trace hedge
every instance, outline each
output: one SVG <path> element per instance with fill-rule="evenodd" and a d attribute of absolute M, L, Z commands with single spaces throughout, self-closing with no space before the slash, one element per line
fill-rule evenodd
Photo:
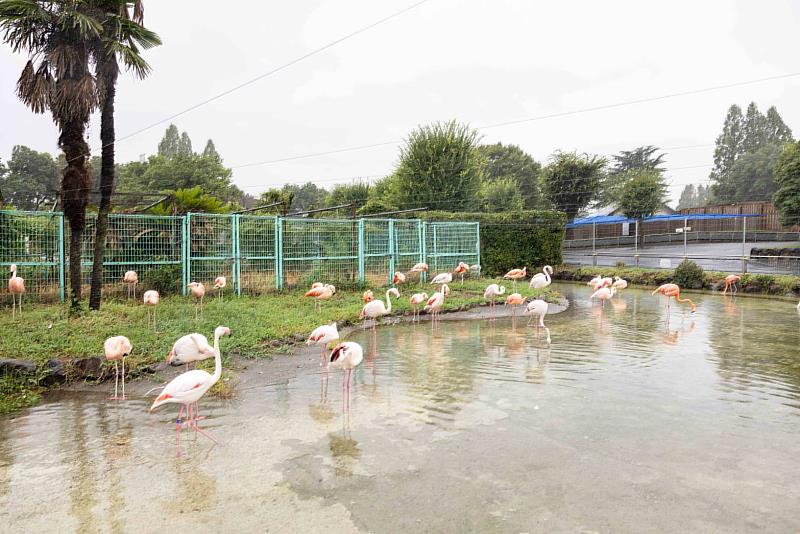
<path fill-rule="evenodd" d="M 530 210 L 495 213 L 451 212 L 432 211 L 414 215 L 424 220 L 435 221 L 474 221 L 480 223 L 481 243 L 481 273 L 490 276 L 504 275 L 509 269 L 527 267 L 529 272 L 539 271 L 545 264 L 554 266 L 562 264 L 562 245 L 565 228 L 565 216 L 562 212 Z"/>

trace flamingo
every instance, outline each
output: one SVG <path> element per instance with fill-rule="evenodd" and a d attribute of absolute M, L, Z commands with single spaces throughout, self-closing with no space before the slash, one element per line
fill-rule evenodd
<path fill-rule="evenodd" d="M 505 294 L 506 288 L 495 283 L 493 283 L 486 287 L 484 294 L 484 298 L 489 299 L 490 305 L 492 312 L 493 317 L 496 316 L 496 297 L 500 296 Z"/>
<path fill-rule="evenodd" d="M 602 279 L 601 275 L 596 275 L 593 279 L 586 283 L 592 287 L 592 289 L 596 291 L 597 289 L 601 287 Z"/>
<path fill-rule="evenodd" d="M 613 284 L 613 279 L 609 277 L 602 277 L 598 286 L 598 287 L 602 288 L 603 287 L 611 287 Z"/>
<path fill-rule="evenodd" d="M 130 270 L 125 272 L 123 278 L 123 282 L 128 285 L 128 292 L 127 297 L 131 299 L 131 296 L 136 297 L 136 286 L 138 282 L 138 274 L 134 270 Z"/>
<path fill-rule="evenodd" d="M 469 266 L 469 270 L 472 271 L 476 272 L 476 276 L 480 276 L 481 266 L 480 264 L 476 264 Z"/>
<path fill-rule="evenodd" d="M 432 322 L 437 320 L 444 302 L 445 297 L 449 294 L 449 286 L 446 284 L 442 284 L 440 290 L 434 293 L 427 301 L 423 311 L 430 313 Z"/>
<path fill-rule="evenodd" d="M 362 300 L 365 304 L 374 300 L 374 296 L 372 290 L 366 290 L 362 295 Z"/>
<path fill-rule="evenodd" d="M 406 282 L 406 275 L 401 272 L 395 272 L 392 279 L 392 284 L 396 286 L 402 284 Z"/>
<path fill-rule="evenodd" d="M 531 288 L 538 289 L 542 289 L 550 285 L 552 281 L 551 276 L 553 272 L 553 268 L 549 265 L 545 265 L 542 273 L 538 273 L 532 277 L 529 286 Z"/>
<path fill-rule="evenodd" d="M 449 273 L 440 273 L 434 277 L 431 281 L 431 285 L 437 285 L 441 286 L 452 282 L 452 275 Z"/>
<path fill-rule="evenodd" d="M 321 301 L 330 299 L 336 293 L 336 289 L 333 285 L 327 284 L 312 286 L 312 288 L 303 296 L 315 298 L 315 310 L 321 312 Z"/>
<path fill-rule="evenodd" d="M 187 285 L 192 295 L 196 299 L 195 310 L 195 320 L 199 319 L 198 318 L 198 308 L 199 310 L 199 314 L 202 315 L 203 305 L 203 299 L 206 291 L 205 287 L 202 283 L 196 282 L 192 282 Z"/>
<path fill-rule="evenodd" d="M 536 325 L 537 335 L 538 336 L 541 328 L 545 329 L 547 336 L 546 340 L 549 345 L 551 343 L 551 339 L 549 330 L 544 323 L 544 318 L 548 310 L 548 305 L 546 301 L 540 299 L 536 299 L 528 303 L 524 313 L 529 314 L 530 318 L 528 322 L 529 327 L 534 317 L 538 316 L 538 321 Z"/>
<path fill-rule="evenodd" d="M 455 274 L 459 274 L 461 278 L 461 283 L 463 286 L 464 276 L 470 270 L 470 266 L 467 264 L 463 262 L 459 262 L 459 263 L 453 272 Z"/>
<path fill-rule="evenodd" d="M 217 290 L 217 293 L 220 300 L 222 300 L 224 296 L 224 289 L 227 284 L 227 278 L 224 276 L 219 276 L 215 278 L 213 288 Z"/>
<path fill-rule="evenodd" d="M 614 280 L 614 281 L 611 287 L 616 288 L 618 292 L 619 291 L 628 287 L 628 282 L 625 280 L 615 275 Z"/>
<path fill-rule="evenodd" d="M 214 347 L 211 346 L 205 336 L 199 333 L 191 333 L 181 337 L 174 343 L 172 348 L 167 357 L 167 363 L 172 366 L 178 366 L 185 365 L 185 371 L 189 371 L 188 367 L 190 362 L 197 362 L 214 356 Z"/>
<path fill-rule="evenodd" d="M 389 288 L 386 292 L 386 304 L 380 300 L 374 300 L 364 305 L 360 314 L 360 318 L 366 319 L 368 318 L 373 319 L 373 324 L 372 329 L 375 330 L 377 322 L 377 318 L 390 314 L 392 310 L 392 303 L 390 298 L 392 295 L 396 298 L 400 297 L 399 291 L 395 288 Z"/>
<path fill-rule="evenodd" d="M 674 297 L 677 303 L 689 302 L 692 314 L 696 312 L 696 305 L 689 299 L 680 299 L 680 293 L 681 289 L 677 284 L 669 283 L 658 287 L 657 289 L 652 292 L 652 296 L 658 293 L 667 297 L 667 303 L 666 307 L 669 311 L 670 303 L 669 299 Z"/>
<path fill-rule="evenodd" d="M 154 290 L 149 290 L 144 293 L 143 298 L 143 302 L 148 308 L 148 327 L 150 323 L 151 310 L 152 308 L 152 322 L 154 330 L 155 332 L 156 328 L 156 310 L 155 306 L 159 303 L 160 297 L 158 291 Z"/>
<path fill-rule="evenodd" d="M 17 276 L 17 265 L 13 263 L 10 267 L 11 277 L 8 282 L 8 290 L 12 297 L 12 318 L 16 317 L 15 316 L 17 305 L 17 299 L 20 313 L 22 317 L 22 297 L 25 291 L 24 278 Z"/>
<path fill-rule="evenodd" d="M 503 278 L 505 279 L 509 279 L 513 281 L 513 289 L 516 290 L 516 281 L 524 279 L 527 275 L 527 270 L 526 272 L 527 266 L 521 269 L 513 269 L 506 273 Z"/>
<path fill-rule="evenodd" d="M 590 297 L 590 300 L 598 298 L 601 302 L 604 309 L 605 301 L 610 300 L 615 294 L 617 289 L 614 287 L 607 287 L 603 286 L 598 288 Z"/>
<path fill-rule="evenodd" d="M 725 286 L 723 291 L 723 295 L 725 295 L 728 289 L 732 287 L 732 294 L 736 294 L 738 291 L 737 281 L 738 283 L 741 279 L 741 276 L 735 274 L 731 274 L 726 276 L 724 280 L 725 280 Z"/>
<path fill-rule="evenodd" d="M 197 424 L 196 413 L 192 414 L 192 408 L 219 379 L 222 371 L 221 354 L 219 347 L 219 337 L 230 335 L 230 329 L 224 326 L 219 326 L 215 329 L 213 350 L 215 361 L 215 369 L 213 375 L 203 370 L 194 370 L 185 372 L 176 377 L 163 388 L 162 392 L 155 400 L 150 409 L 151 412 L 162 405 L 172 403 L 181 405 L 176 423 L 176 444 L 179 443 L 182 424 L 182 416 L 185 408 L 187 413 L 189 427 L 209 438 L 213 442 L 218 443 L 215 439 L 200 429 Z"/>
<path fill-rule="evenodd" d="M 319 282 L 313 282 L 310 289 L 314 289 L 322 287 L 326 285 L 326 284 Z"/>
<path fill-rule="evenodd" d="M 428 272 L 429 268 L 428 264 L 423 262 L 421 262 L 416 264 L 407 272 L 412 273 L 424 273 Z"/>
<path fill-rule="evenodd" d="M 307 345 L 315 344 L 321 346 L 321 359 L 320 366 L 326 358 L 327 352 L 326 348 L 329 343 L 336 341 L 340 338 L 336 322 L 332 322 L 331 324 L 319 326 L 312 331 L 307 340 Z"/>
<path fill-rule="evenodd" d="M 409 300 L 413 308 L 412 322 L 419 321 L 419 305 L 427 301 L 428 297 L 429 298 L 427 293 L 424 292 L 420 293 L 416 293 L 411 296 Z"/>
<path fill-rule="evenodd" d="M 352 342 L 344 342 L 337 345 L 331 352 L 328 367 L 339 368 L 344 369 L 343 380 L 343 398 L 346 394 L 347 401 L 349 405 L 350 378 L 353 369 L 359 365 L 363 359 L 363 349 L 358 343 Z"/>
<path fill-rule="evenodd" d="M 520 305 L 524 304 L 526 299 L 519 293 L 511 293 L 506 299 L 506 304 L 512 306 L 512 318 L 515 318 L 516 307 Z"/>
<path fill-rule="evenodd" d="M 129 339 L 124 336 L 114 336 L 105 340 L 104 345 L 104 350 L 106 361 L 114 361 L 115 365 L 115 392 L 111 400 L 125 400 L 125 378 L 124 359 L 129 355 L 132 350 L 132 345 Z M 120 374 L 119 365 L 120 359 L 122 362 L 122 396 L 118 397 L 118 386 Z"/>

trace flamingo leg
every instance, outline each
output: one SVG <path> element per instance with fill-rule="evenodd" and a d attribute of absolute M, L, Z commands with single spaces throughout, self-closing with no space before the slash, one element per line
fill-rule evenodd
<path fill-rule="evenodd" d="M 176 457 L 180 458 L 180 435 L 183 423 L 182 418 L 183 413 L 184 409 L 184 405 L 181 405 L 178 416 L 176 420 Z"/>
<path fill-rule="evenodd" d="M 116 400 L 118 397 L 118 390 L 119 374 L 118 363 L 119 362 L 115 361 L 115 392 L 113 398 L 112 396 L 112 400 Z"/>
<path fill-rule="evenodd" d="M 125 400 L 126 399 L 125 390 L 125 369 L 124 364 L 125 358 L 123 355 L 122 362 L 122 395 L 121 400 Z"/>
<path fill-rule="evenodd" d="M 19 307 L 20 317 L 22 317 L 22 300 L 23 296 L 21 293 L 19 296 Z"/>
<path fill-rule="evenodd" d="M 12 319 L 15 318 L 16 310 L 16 297 L 12 292 Z"/>

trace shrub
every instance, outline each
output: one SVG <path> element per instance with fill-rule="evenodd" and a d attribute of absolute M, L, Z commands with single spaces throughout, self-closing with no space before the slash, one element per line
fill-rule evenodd
<path fill-rule="evenodd" d="M 673 279 L 674 283 L 677 284 L 683 288 L 698 289 L 702 289 L 704 282 L 704 271 L 698 264 L 689 260 L 685 260 L 676 267 Z"/>
<path fill-rule="evenodd" d="M 619 260 L 615 262 L 616 269 L 617 268 L 621 269 L 626 267 L 625 261 Z"/>
<path fill-rule="evenodd" d="M 497 213 L 475 213 L 425 212 L 420 217 L 430 221 L 475 221 L 480 223 L 481 259 L 481 273 L 490 276 L 502 275 L 512 268 L 520 268 L 527 266 L 529 271 L 537 271 L 545 264 L 558 265 L 562 263 L 562 243 L 564 235 L 565 216 L 562 212 L 531 210 Z"/>
<path fill-rule="evenodd" d="M 182 270 L 180 265 L 162 265 L 146 272 L 143 277 L 144 287 L 157 290 L 161 295 L 176 294 L 180 289 L 181 284 Z"/>

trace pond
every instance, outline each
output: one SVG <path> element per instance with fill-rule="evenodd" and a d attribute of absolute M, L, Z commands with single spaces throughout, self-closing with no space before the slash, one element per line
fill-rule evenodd
<path fill-rule="evenodd" d="M 90 391 L 56 393 L 41 405 L 0 421 L 0 519 L 4 533 L 60 530 L 88 532 L 152 532 L 169 530 L 314 532 L 487 531 L 517 532 L 590 531 L 798 531 L 800 521 L 800 317 L 791 302 L 698 295 L 696 316 L 674 305 L 668 317 L 660 299 L 641 290 L 627 290 L 604 308 L 588 302 L 589 287 L 563 284 L 557 288 L 571 301 L 568 311 L 546 318 L 553 342 L 549 344 L 521 319 L 442 321 L 435 329 L 428 323 L 378 328 L 375 338 L 359 330 L 351 339 L 365 346 L 366 359 L 353 375 L 349 406 L 343 402 L 341 372 L 323 373 L 316 350 L 295 357 L 247 363 L 235 400 L 206 399 L 201 424 L 221 445 L 184 430 L 180 458 L 176 458 L 173 408 L 147 413 L 152 397 L 137 396 L 126 402 L 108 402 L 108 384 Z"/>

